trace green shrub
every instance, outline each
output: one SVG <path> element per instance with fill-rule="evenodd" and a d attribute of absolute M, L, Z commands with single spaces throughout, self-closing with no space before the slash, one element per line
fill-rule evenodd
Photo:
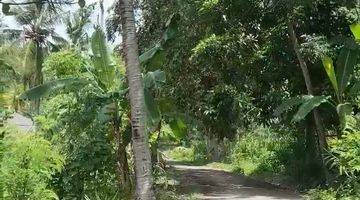
<path fill-rule="evenodd" d="M 347 200 L 360 199 L 360 133 L 359 118 L 355 116 L 348 116 L 346 120 L 346 126 L 344 130 L 341 138 L 335 138 L 329 141 L 329 149 L 327 159 L 327 163 L 329 163 L 330 167 L 337 170 L 339 176 L 337 178 L 333 187 L 333 188 L 320 190 L 321 189 L 311 190 L 308 193 L 308 199 L 317 200 L 327 200 L 338 199 Z M 336 190 L 332 189 L 336 188 Z"/>
<path fill-rule="evenodd" d="M 205 140 L 194 140 L 196 141 L 192 142 L 192 147 L 194 150 L 194 162 L 199 164 L 203 164 L 208 161 L 209 161 L 210 157 L 208 147 L 208 145 Z"/>
<path fill-rule="evenodd" d="M 288 134 L 283 134 L 275 132 L 269 128 L 260 126 L 249 132 L 240 137 L 235 143 L 231 149 L 230 156 L 230 161 L 236 170 L 240 171 L 247 175 L 280 174 L 284 172 L 285 168 L 285 161 L 289 158 L 292 151 L 291 146 L 295 140 Z"/>
<path fill-rule="evenodd" d="M 45 60 L 44 65 L 44 69 L 43 69 L 45 76 L 46 77 L 50 79 L 62 78 L 79 75 L 79 73 L 85 69 L 85 61 L 79 53 L 77 53 L 73 50 L 65 50 L 63 51 L 62 51 L 50 54 L 48 58 Z"/>
<path fill-rule="evenodd" d="M 0 143 L 2 151 L 0 159 L 0 199 L 16 199 L 23 200 L 21 199 L 36 200 L 57 199 L 57 195 L 48 187 L 48 185 L 54 173 L 58 172 L 62 169 L 63 163 L 63 157 L 55 150 L 54 150 L 50 143 L 39 136 L 34 134 L 11 134 L 4 137 Z"/>
<path fill-rule="evenodd" d="M 194 149 L 193 148 L 189 148 L 180 146 L 179 147 L 175 147 L 175 148 L 169 151 L 169 156 L 173 159 L 177 161 L 186 162 L 192 162 L 196 159 L 193 158 L 195 157 L 194 153 Z"/>
<path fill-rule="evenodd" d="M 305 197 L 305 199 L 310 200 L 336 200 L 336 192 L 331 189 L 329 190 L 313 189 L 309 191 Z"/>
<path fill-rule="evenodd" d="M 356 131 L 357 132 L 350 132 L 346 133 L 339 139 L 334 139 L 330 141 L 330 153 L 331 155 L 330 160 L 332 161 L 332 165 L 337 167 L 341 176 L 342 175 L 353 176 L 360 173 L 360 132 Z"/>
<path fill-rule="evenodd" d="M 179 146 L 181 147 L 176 147 L 168 152 L 169 156 L 173 159 L 177 161 L 191 164 L 200 165 L 206 163 L 209 159 L 207 147 L 206 143 L 202 141 L 195 140 L 191 145 L 190 147 L 185 147 Z"/>
<path fill-rule="evenodd" d="M 331 167 L 337 169 L 339 176 L 337 180 L 340 184 L 337 188 L 337 197 L 343 199 L 360 199 L 360 134 L 360 119 L 356 116 L 348 116 L 346 120 L 346 126 L 344 130 L 341 138 L 337 138 L 333 139 L 329 142 L 329 156 L 327 157 Z"/>

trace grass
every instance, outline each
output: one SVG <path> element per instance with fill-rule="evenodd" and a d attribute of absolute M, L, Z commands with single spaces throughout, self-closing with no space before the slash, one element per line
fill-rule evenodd
<path fill-rule="evenodd" d="M 237 172 L 236 168 L 232 165 L 228 163 L 222 162 L 211 162 L 203 160 L 196 159 L 194 148 L 188 147 L 184 147 L 180 146 L 168 150 L 163 153 L 172 161 L 175 161 L 176 163 L 181 164 L 199 166 L 204 166 L 215 169 L 219 169 L 230 172 Z"/>
<path fill-rule="evenodd" d="M 212 162 L 205 165 L 205 166 L 210 168 L 224 170 L 222 171 L 232 172 L 236 172 L 236 170 L 233 165 L 227 163 L 221 162 Z"/>
<path fill-rule="evenodd" d="M 208 161 L 204 159 L 201 158 L 203 157 L 196 156 L 196 153 L 193 147 L 186 147 L 178 146 L 180 147 L 175 147 L 171 149 L 164 151 L 164 155 L 170 159 L 170 161 L 175 161 L 179 164 L 190 165 L 199 166 L 204 165 L 208 163 Z"/>
<path fill-rule="evenodd" d="M 9 124 L 7 124 L 5 123 L 3 126 L 0 126 L 0 133 L 17 133 L 19 134 L 23 132 L 15 125 Z"/>
<path fill-rule="evenodd" d="M 236 172 L 249 176 L 252 175 L 254 175 L 258 168 L 258 165 L 253 162 L 249 160 L 244 159 L 244 160 L 236 163 L 238 164 L 233 164 L 233 171 Z"/>

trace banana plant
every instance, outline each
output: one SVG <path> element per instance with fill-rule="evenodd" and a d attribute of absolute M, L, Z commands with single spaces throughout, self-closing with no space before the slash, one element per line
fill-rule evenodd
<path fill-rule="evenodd" d="M 358 62 L 359 52 L 358 48 L 353 49 L 345 46 L 342 49 L 338 57 L 337 62 L 337 70 L 335 74 L 335 69 L 333 61 L 330 57 L 323 57 L 322 62 L 334 90 L 336 97 L 335 104 L 337 113 L 339 117 L 340 121 L 341 129 L 344 129 L 346 121 L 345 122 L 346 115 L 352 114 L 352 108 L 351 103 L 346 101 L 346 90 L 349 86 L 350 78 L 353 72 L 355 66 Z"/>
<path fill-rule="evenodd" d="M 162 87 L 163 87 L 166 81 L 166 77 L 164 71 L 157 70 L 153 72 L 148 72 L 144 77 L 144 85 L 145 101 L 147 113 L 147 128 L 150 133 L 160 129 L 159 125 L 162 120 L 168 123 L 173 133 L 172 137 L 176 139 L 181 139 L 185 136 L 187 127 L 185 121 L 184 123 L 184 118 L 180 112 L 178 112 L 176 108 L 169 98 L 160 95 Z"/>
<path fill-rule="evenodd" d="M 349 44 L 345 44 L 337 58 L 336 67 L 334 67 L 334 63 L 331 57 L 323 56 L 322 61 L 323 66 L 331 84 L 336 98 L 334 99 L 330 96 L 319 96 L 305 95 L 297 97 L 291 98 L 283 103 L 275 110 L 274 114 L 277 116 L 281 115 L 282 113 L 291 109 L 298 106 L 298 109 L 292 120 L 294 122 L 298 122 L 302 120 L 314 109 L 325 103 L 329 104 L 336 108 L 337 113 L 340 121 L 341 129 L 345 127 L 345 116 L 351 114 L 352 110 L 351 103 L 346 101 L 346 96 L 351 76 L 354 70 L 354 66 L 358 63 L 359 59 L 359 47 L 354 41 Z M 354 36 L 355 40 L 359 41 L 360 35 L 360 23 L 349 26 Z"/>
<path fill-rule="evenodd" d="M 91 39 L 91 45 L 93 54 L 91 58 L 93 69 L 89 71 L 93 78 L 90 80 L 78 77 L 54 80 L 33 88 L 23 93 L 20 98 L 24 99 L 33 100 L 48 96 L 56 91 L 64 91 L 64 89 L 75 89 L 90 84 L 98 86 L 99 91 L 103 91 L 100 98 L 109 98 L 99 110 L 99 120 L 105 123 L 112 119 L 119 110 L 117 101 L 126 101 L 127 85 L 125 88 L 123 83 L 113 80 L 119 80 L 120 74 L 116 72 L 115 67 L 112 65 L 106 45 L 106 40 L 105 35 L 100 28 L 97 27 Z M 165 72 L 158 70 L 155 71 L 146 73 L 143 77 L 144 81 L 145 107 L 147 112 L 147 128 L 148 132 L 154 132 L 163 119 L 168 123 L 172 129 L 175 138 L 181 139 L 186 134 L 186 125 L 183 119 L 177 113 L 171 103 L 167 98 L 159 98 L 155 95 L 160 91 L 166 80 Z M 163 61 L 158 59 L 158 55 L 163 53 L 163 47 L 173 38 L 176 31 L 174 24 L 173 15 L 168 23 L 168 27 L 159 43 L 152 48 L 141 55 L 140 58 L 142 64 L 156 68 L 160 67 Z M 125 80 L 122 74 L 121 80 Z"/>
<path fill-rule="evenodd" d="M 39 99 L 54 93 L 56 94 L 57 91 L 66 92 L 70 91 L 75 92 L 86 86 L 91 87 L 91 91 L 95 93 L 94 100 L 99 106 L 99 115 L 98 119 L 104 123 L 111 124 L 113 138 L 115 139 L 116 164 L 119 180 L 122 181 L 118 183 L 124 188 L 128 188 L 130 181 L 129 167 L 125 148 L 129 144 L 122 141 L 123 137 L 120 130 L 121 119 L 121 115 L 119 115 L 119 102 L 126 98 L 127 88 L 124 80 L 124 74 L 120 73 L 116 66 L 112 61 L 109 50 L 106 44 L 106 38 L 105 34 L 100 27 L 97 26 L 91 38 L 91 46 L 92 54 L 90 57 L 90 66 L 89 66 L 86 74 L 82 77 L 77 77 L 54 80 L 35 87 L 25 92 L 21 96 L 21 98 L 30 100 L 35 99 Z"/>
<path fill-rule="evenodd" d="M 161 89 L 166 81 L 166 76 L 164 72 L 160 70 L 154 70 L 156 71 L 149 72 L 143 77 L 144 81 L 144 85 L 145 101 L 148 119 L 147 126 L 149 132 L 159 131 L 158 138 L 160 137 L 159 132 L 160 134 L 161 122 L 162 120 L 169 124 L 173 134 L 172 137 L 179 140 L 185 136 L 187 129 L 183 114 L 179 113 L 169 98 L 161 94 Z M 158 43 L 157 43 L 147 51 L 140 55 L 139 60 L 144 69 L 157 69 L 164 64 L 165 56 L 165 50 L 169 45 L 169 44 L 175 37 L 178 32 L 178 27 L 177 23 L 179 19 L 179 15 L 175 13 L 171 15 L 166 23 L 166 30 Z"/>

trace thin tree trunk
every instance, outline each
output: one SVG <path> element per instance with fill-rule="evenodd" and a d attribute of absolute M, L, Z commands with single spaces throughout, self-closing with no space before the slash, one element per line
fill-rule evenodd
<path fill-rule="evenodd" d="M 118 106 L 116 102 L 115 105 L 116 111 L 113 120 L 113 131 L 116 142 L 116 167 L 118 175 L 118 179 L 119 187 L 124 191 L 128 191 L 131 186 L 129 171 L 129 167 L 127 157 L 126 150 L 126 146 L 124 145 L 123 138 L 120 132 L 120 126 L 121 124 L 119 119 L 118 110 Z"/>
<path fill-rule="evenodd" d="M 157 130 L 155 130 L 155 132 L 157 131 L 158 133 L 158 135 L 155 142 L 151 145 L 151 158 L 153 163 L 155 164 L 160 162 L 158 151 L 158 146 L 161 135 L 161 129 L 162 125 L 161 120 L 158 124 Z"/>
<path fill-rule="evenodd" d="M 288 29 L 291 41 L 292 41 L 293 47 L 301 68 L 302 72 L 305 82 L 308 94 L 310 95 L 314 95 L 313 87 L 311 81 L 310 76 L 307 65 L 305 61 L 300 52 L 300 50 L 298 40 L 294 29 L 294 25 L 292 21 L 288 23 Z M 320 150 L 320 155 L 322 162 L 323 168 L 325 175 L 326 179 L 328 179 L 328 172 L 325 165 L 324 158 L 323 156 L 327 147 L 327 144 L 325 134 L 325 130 L 322 123 L 321 118 L 319 114 L 318 109 L 314 109 L 313 111 L 313 115 L 317 131 L 319 148 Z"/>
<path fill-rule="evenodd" d="M 35 41 L 36 45 L 36 52 L 35 57 L 36 67 L 34 75 L 34 82 L 32 87 L 35 87 L 42 84 L 43 82 L 42 70 L 43 60 L 43 55 L 42 48 L 39 42 L 37 41 Z M 34 110 L 36 114 L 39 114 L 40 104 L 40 99 L 36 99 L 35 101 L 34 99 Z"/>
<path fill-rule="evenodd" d="M 138 47 L 136 32 L 133 4 L 133 0 L 119 0 L 120 6 L 120 11 L 122 27 L 122 32 L 124 47 L 125 60 L 127 68 L 127 77 L 130 90 L 129 92 L 130 96 L 131 114 L 132 136 L 132 144 L 134 157 L 136 185 L 135 192 L 135 198 L 139 200 L 151 200 L 155 199 L 153 188 L 153 182 L 150 150 L 148 141 L 149 139 L 145 127 L 145 119 L 146 121 L 145 108 L 144 91 L 140 67 Z"/>

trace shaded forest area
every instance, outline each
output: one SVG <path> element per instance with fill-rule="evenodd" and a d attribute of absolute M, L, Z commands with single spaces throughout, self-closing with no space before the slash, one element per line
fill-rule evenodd
<path fill-rule="evenodd" d="M 95 200 L 128 199 L 150 200 L 155 199 L 197 199 L 196 194 L 181 194 L 182 185 L 171 180 L 175 176 L 184 176 L 184 172 L 174 175 L 173 162 L 189 166 L 204 166 L 227 171 L 240 177 L 249 177 L 261 182 L 300 193 L 303 198 L 317 200 L 360 200 L 360 70 L 359 66 L 360 16 L 360 2 L 356 0 L 230 0 L 117 0 L 109 1 L 36 0 L 10 1 L 0 0 L 0 123 L 0 199 L 18 200 L 61 199 Z M 28 131 L 8 121 L 19 115 L 31 119 L 35 126 Z M 65 33 L 58 33 L 59 26 Z"/>

